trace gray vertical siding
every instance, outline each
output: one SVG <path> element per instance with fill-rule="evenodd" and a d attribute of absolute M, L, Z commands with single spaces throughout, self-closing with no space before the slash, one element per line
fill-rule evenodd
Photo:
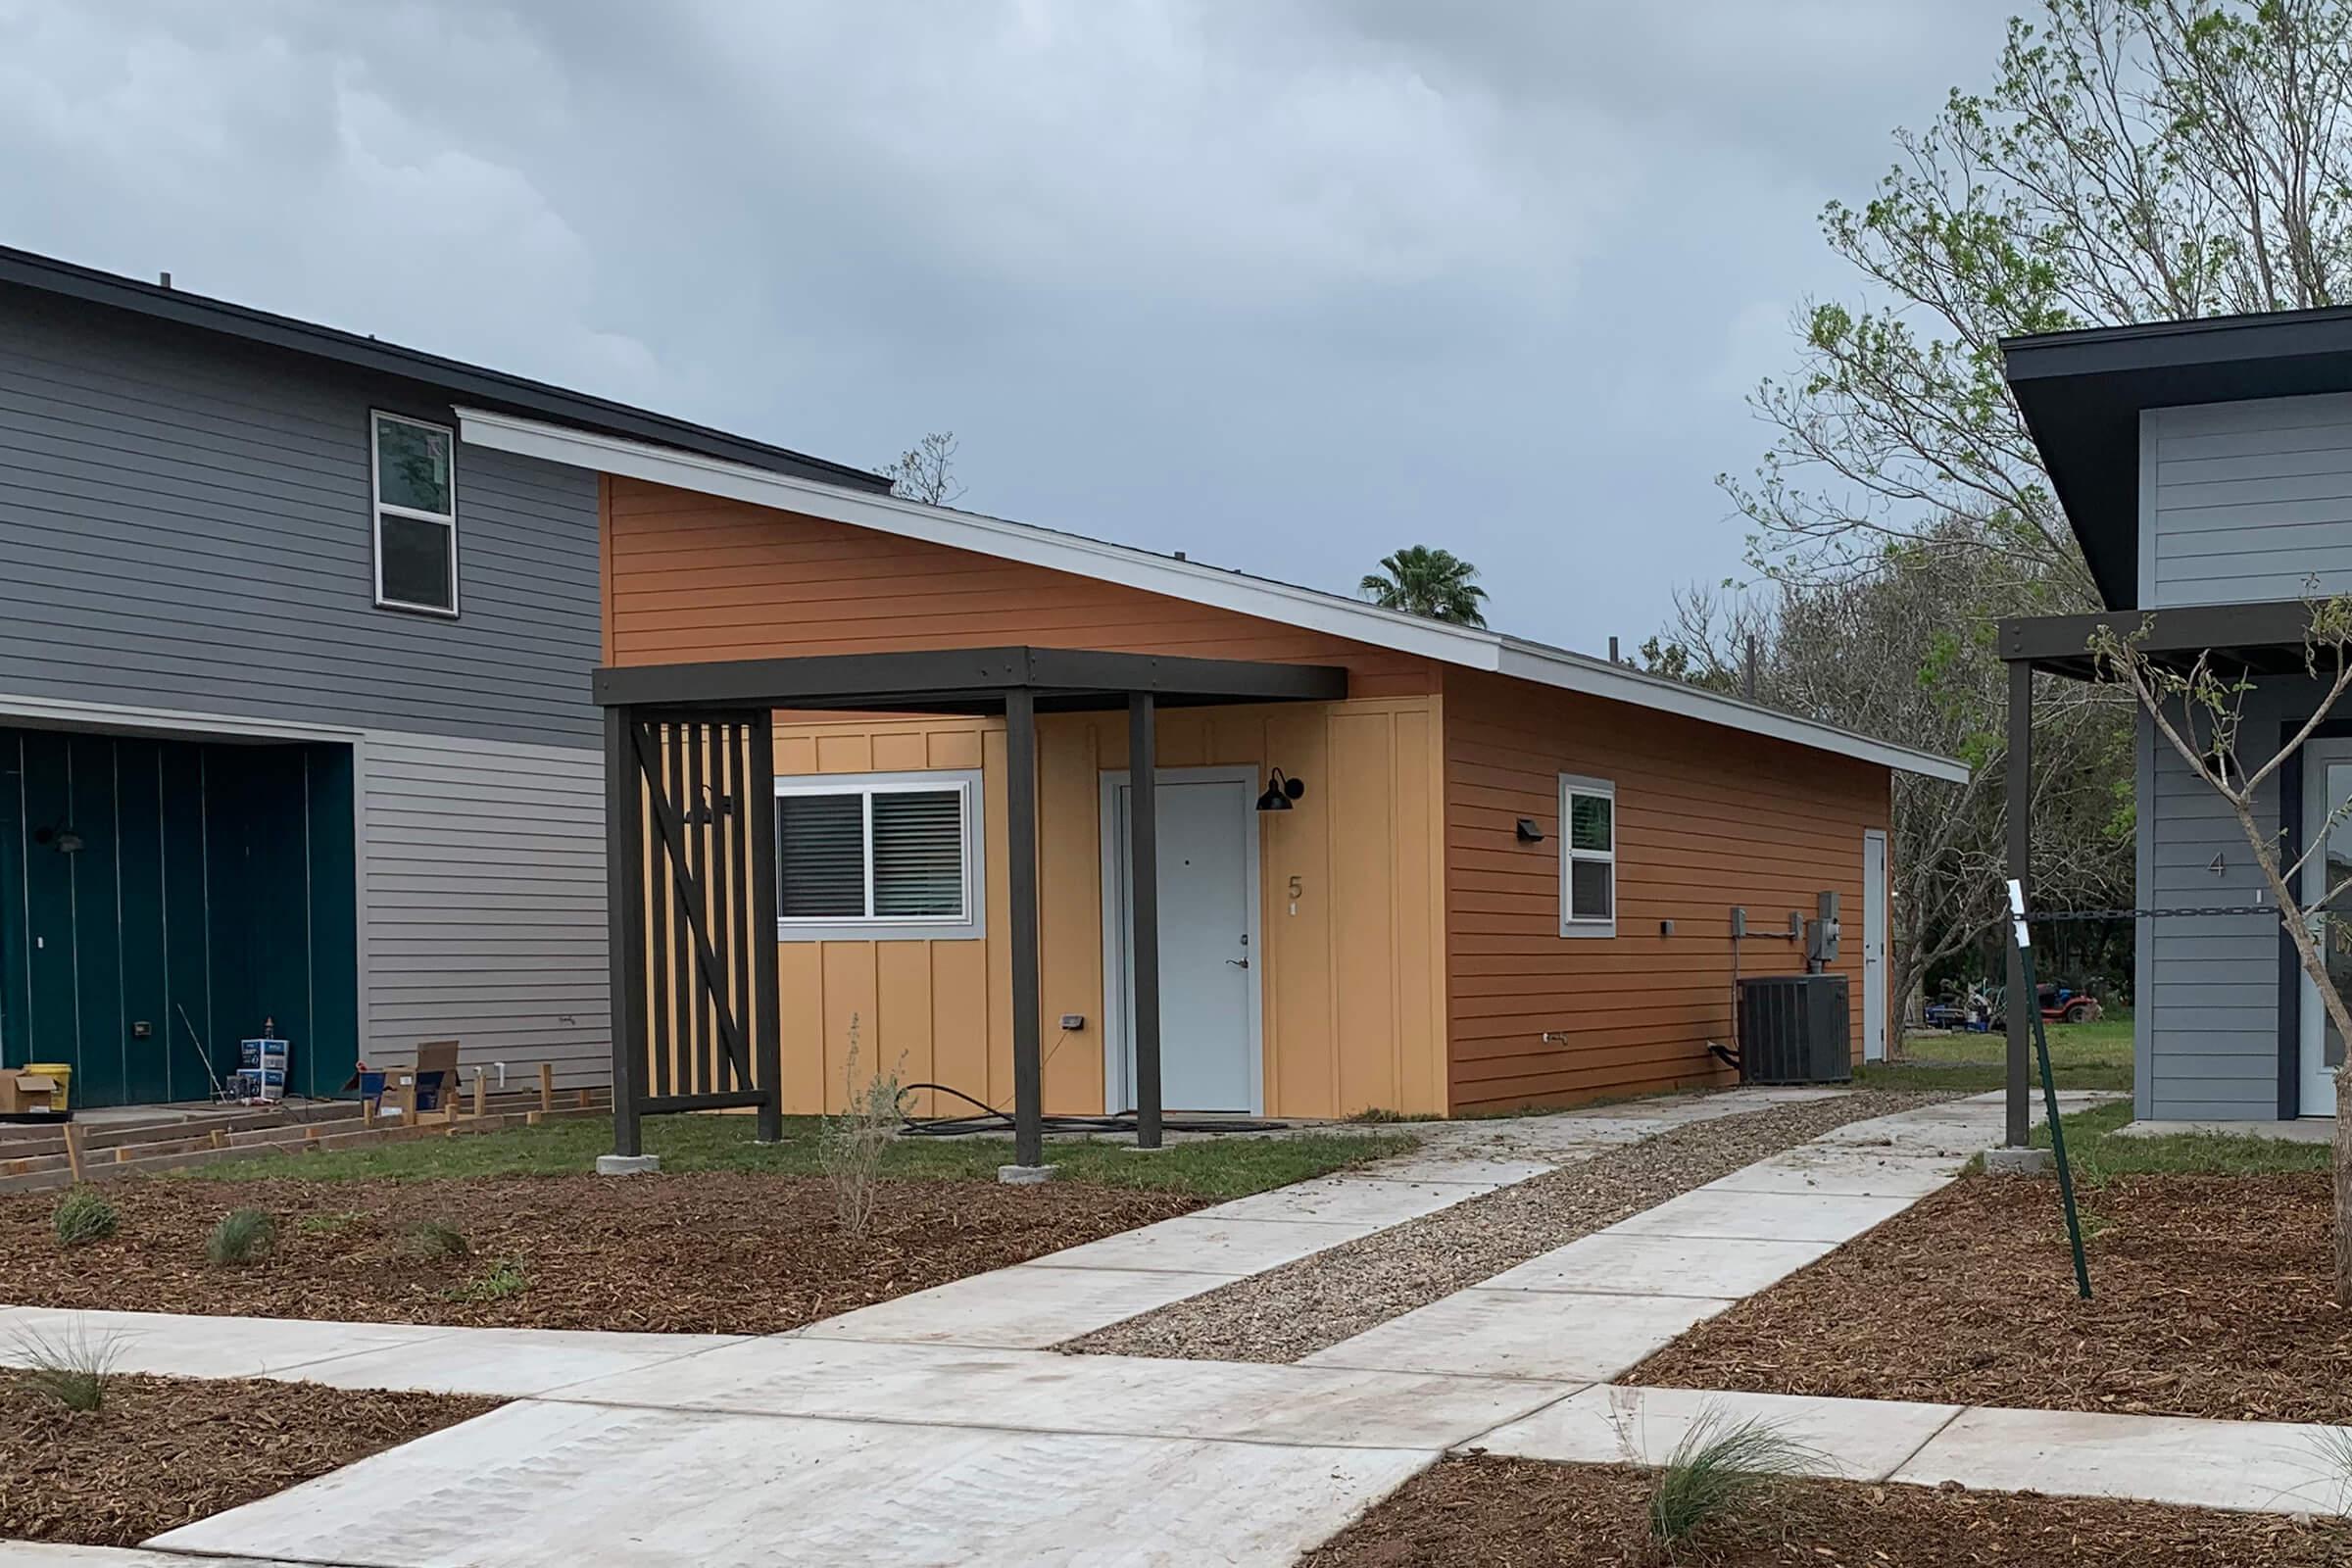
<path fill-rule="evenodd" d="M 2280 928 L 2275 915 L 2144 918 L 2137 932 L 2138 1017 L 2135 1023 L 2138 1115 L 2160 1118 L 2270 1119 L 2278 1115 Z M 2141 721 L 2141 904 L 2154 907 L 2272 905 L 2242 832 L 2229 808 L 2143 717 Z M 2275 749 L 2282 720 L 2307 715 L 2315 696 L 2307 680 L 2268 681 L 2247 695 L 2241 754 L 2251 764 Z M 2274 827 L 2280 821 L 2275 787 L 2259 800 L 2263 822 Z"/>
<path fill-rule="evenodd" d="M 536 1062 L 553 1061 L 561 1087 L 604 1084 L 610 1077 L 601 754 L 563 748 L 499 745 L 455 738 L 372 732 L 364 741 L 364 1056 L 371 1062 L 408 1060 L 420 1040 L 459 1039 L 463 1066 L 507 1062 L 512 1083 L 535 1082 Z"/>
<path fill-rule="evenodd" d="M 2142 495 L 2141 585 L 2142 608 L 2297 599 L 2315 574 L 2326 593 L 2352 591 L 2352 394 L 2331 394 L 2155 410 L 2142 418 L 2142 486 L 2153 468 L 2154 495 Z"/>
<path fill-rule="evenodd" d="M 343 725 L 593 747 L 599 729 L 588 681 L 601 650 L 596 474 L 461 445 L 456 452 L 463 615 L 455 620 L 374 608 L 368 439 L 371 407 L 454 424 L 448 403 L 428 390 L 169 325 L 0 290 L 0 693 Z"/>

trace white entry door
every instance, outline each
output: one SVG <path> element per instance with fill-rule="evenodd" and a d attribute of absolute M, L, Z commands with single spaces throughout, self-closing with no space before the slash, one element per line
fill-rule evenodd
<path fill-rule="evenodd" d="M 1255 772 L 1248 769 L 1161 769 L 1156 798 L 1162 1104 L 1169 1110 L 1259 1112 L 1263 1102 L 1259 1047 Z M 1132 794 L 1127 773 L 1104 774 L 1103 847 L 1106 1004 L 1113 1014 L 1105 1033 L 1106 1100 L 1111 1110 L 1132 1109 L 1135 1102 L 1128 835 Z"/>
<path fill-rule="evenodd" d="M 1865 1060 L 1884 1060 L 1887 1046 L 1887 839 L 1885 831 L 1873 829 L 1864 831 L 1863 879 L 1864 890 L 1862 935 Z"/>
<path fill-rule="evenodd" d="M 2304 754 L 2304 846 L 2313 844 L 2318 833 L 2327 830 L 2326 848 L 2306 860 L 2300 893 L 2307 905 L 2352 878 L 2352 813 L 2329 820 L 2352 795 L 2352 740 L 2329 739 L 2308 742 Z M 2332 1115 L 2335 1107 L 2333 1072 L 2344 1059 L 2345 1042 L 2336 1031 L 2310 979 L 2299 975 L 2301 1041 L 2300 1112 L 2306 1116 Z M 2352 997 L 2352 894 L 2337 894 L 2320 927 L 2328 972 L 2339 994 Z"/>

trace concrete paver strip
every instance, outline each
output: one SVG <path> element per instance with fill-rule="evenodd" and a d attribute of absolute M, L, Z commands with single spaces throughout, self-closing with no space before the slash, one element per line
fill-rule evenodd
<path fill-rule="evenodd" d="M 1371 1227 L 1399 1223 L 1447 1206 L 1506 1183 L 1469 1177 L 1457 1166 L 1438 1165 L 1432 1179 L 1400 1179 L 1382 1168 L 1355 1176 L 1333 1176 L 1317 1178 L 1215 1205 L 1214 1214 L 1226 1220 L 1290 1220 Z"/>
<path fill-rule="evenodd" d="M 1050 1267 L 1032 1262 L 976 1276 L 848 1312 L 790 1332 L 805 1337 L 946 1344 L 1038 1349 L 1231 1282 L 1229 1274 Z"/>
<path fill-rule="evenodd" d="M 169 1533 L 149 1544 L 166 1549 L 318 1558 L 383 1568 L 497 1563 L 502 1568 L 564 1568 L 616 1560 L 658 1568 L 762 1568 L 782 1560 L 799 1565 L 1281 1562 L 1331 1534 L 1434 1458 L 1430 1451 L 1040 1434 L 999 1429 L 871 1424 L 524 1401 L 413 1443 L 334 1474 Z"/>
<path fill-rule="evenodd" d="M 1910 1207 L 1915 1199 L 1817 1193 L 1761 1193 L 1701 1189 L 1680 1195 L 1602 1233 L 1745 1240 L 1844 1243 Z"/>
<path fill-rule="evenodd" d="M 1050 1352 L 774 1338 L 566 1389 L 552 1396 L 566 1401 L 877 1421 L 1004 1425 L 1038 1431 L 1437 1449 L 1460 1444 L 1572 1392 L 1578 1386 L 1428 1376 L 1400 1369 L 1355 1370 L 1139 1358 L 1059 1356 Z"/>
<path fill-rule="evenodd" d="M 2320 1445 L 2332 1428 L 2313 1425 L 1977 1407 L 1963 1412 L 1896 1472 L 1892 1479 L 1930 1486 L 1951 1479 L 1971 1488 L 2142 1498 L 2209 1507 L 2288 1512 L 2339 1512 L 2352 1502 L 2345 1474 L 2326 1457 Z"/>
<path fill-rule="evenodd" d="M 1689 1296 L 1735 1299 L 1765 1288 L 1836 1249 L 1833 1242 L 1671 1237 L 1611 1230 L 1591 1235 L 1492 1277 L 1486 1284 L 1505 1289 L 1652 1296 Z"/>
<path fill-rule="evenodd" d="M 1479 1287 L 1441 1299 L 1302 1359 L 1299 1366 L 1388 1368 L 1461 1376 L 1539 1379 L 1569 1383 L 1605 1381 L 1626 1371 L 1697 1323 L 1734 1305 L 1732 1298 L 1556 1293 Z"/>
<path fill-rule="evenodd" d="M 385 1351 L 400 1355 L 420 1354 L 420 1348 L 465 1331 L 436 1326 L 24 1307 L 0 1308 L 0 1364 L 27 1364 L 36 1340 L 67 1351 L 84 1344 L 109 1349 L 116 1371 L 221 1378 L 283 1376 L 295 1372 L 310 1380 L 323 1364 L 342 1357 Z"/>
<path fill-rule="evenodd" d="M 1663 1464 L 1695 1421 L 1712 1411 L 1727 1423 L 1760 1420 L 1813 1452 L 1805 1471 L 1856 1480 L 1884 1480 L 1962 1413 L 1957 1405 L 1799 1397 L 1787 1396 L 1595 1386 L 1485 1435 L 1478 1446 L 1497 1454 L 1565 1462 Z"/>
<path fill-rule="evenodd" d="M 1383 1228 L 1380 1221 L 1344 1222 L 1286 1218 L 1233 1218 L 1214 1208 L 1134 1229 L 1037 1258 L 1025 1267 L 1163 1270 L 1187 1273 L 1213 1273 L 1235 1279 L 1288 1263 Z"/>

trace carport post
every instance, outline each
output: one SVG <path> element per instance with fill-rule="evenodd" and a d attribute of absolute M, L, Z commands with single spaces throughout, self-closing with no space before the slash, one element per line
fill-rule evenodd
<path fill-rule="evenodd" d="M 750 929 L 754 949 L 752 1044 L 757 1085 L 764 1096 L 758 1109 L 758 1139 L 764 1144 L 781 1141 L 780 984 L 778 943 L 778 862 L 775 843 L 777 818 L 772 713 L 763 708 L 746 725 L 749 756 L 747 800 L 741 808 L 749 811 Z"/>
<path fill-rule="evenodd" d="M 2008 875 L 2027 889 L 2029 910 L 2031 902 L 2033 663 L 2021 658 L 2008 662 L 2006 822 Z M 2032 1027 L 2038 1010 L 2038 998 L 2028 994 L 2023 952 L 2015 941 L 2007 943 L 2006 1020 L 2006 1145 L 2017 1149 L 2029 1145 L 2032 1081 Z"/>
<path fill-rule="evenodd" d="M 1034 1169 L 1042 1164 L 1042 1070 L 1040 1051 L 1040 978 L 1038 895 L 1037 762 L 1034 692 L 1024 686 L 1005 692 L 1007 777 L 1009 937 L 1015 1141 L 1015 1164 Z"/>
<path fill-rule="evenodd" d="M 1160 1051 L 1161 1024 L 1156 853 L 1155 698 L 1150 691 L 1130 693 L 1129 731 L 1130 798 L 1129 817 L 1132 1009 L 1138 1148 L 1161 1148 L 1162 1092 Z"/>
<path fill-rule="evenodd" d="M 629 706 L 610 706 L 604 709 L 608 892 L 612 916 L 609 951 L 612 1105 L 615 1154 L 632 1157 L 641 1154 L 639 1113 L 647 1062 L 647 1019 L 644 1002 L 646 923 L 644 869 L 647 852 L 640 767 L 630 740 L 636 714 Z"/>

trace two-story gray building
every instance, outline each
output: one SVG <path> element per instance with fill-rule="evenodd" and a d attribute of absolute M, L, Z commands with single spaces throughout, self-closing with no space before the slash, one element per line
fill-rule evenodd
<path fill-rule="evenodd" d="M 532 1078 L 545 1060 L 565 1087 L 607 1082 L 610 1058 L 599 716 L 589 680 L 604 652 L 599 473 L 464 443 L 458 409 L 488 410 L 862 490 L 888 488 L 878 476 L 573 392 L 173 290 L 0 248 L 0 1063 L 67 1062 L 82 1105 L 196 1099 L 266 1027 L 292 1042 L 292 1090 L 335 1094 L 358 1058 L 404 1062 L 422 1039 L 460 1039 L 464 1061 Z"/>
<path fill-rule="evenodd" d="M 2110 613 L 2004 621 L 2000 649 L 2010 662 L 2012 759 L 2027 745 L 2034 672 L 2091 679 L 2084 644 L 2101 622 L 2137 636 L 2152 656 L 2185 664 L 2210 650 L 2224 670 L 2248 674 L 2238 759 L 2249 770 L 2270 759 L 2314 711 L 2325 688 L 2306 672 L 2307 595 L 2352 592 L 2352 311 L 2336 309 L 2051 334 L 2005 343 L 2008 377 Z M 2144 1120 L 2266 1121 L 2333 1112 L 2332 1072 L 2345 1053 L 2299 965 L 2235 816 L 2142 715 L 2136 743 L 2137 906 L 2135 983 L 2136 1112 Z M 2340 706 L 2308 745 L 2284 762 L 2261 794 L 2262 812 L 2292 862 L 2352 793 L 2352 706 Z M 2301 874 L 2306 903 L 2352 873 L 2352 824 L 2339 821 Z M 2011 860 L 2027 864 L 2023 805 L 2012 795 Z M 2352 982 L 2352 945 L 2328 943 L 2339 988 Z"/>

